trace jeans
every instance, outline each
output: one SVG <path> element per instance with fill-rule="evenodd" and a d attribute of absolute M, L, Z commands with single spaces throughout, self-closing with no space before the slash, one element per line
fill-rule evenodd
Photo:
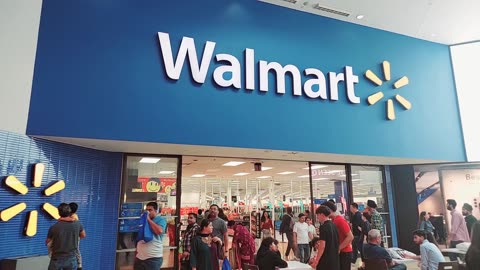
<path fill-rule="evenodd" d="M 295 255 L 295 251 L 293 247 L 293 231 L 291 232 L 287 232 L 285 233 L 287 237 L 288 242 L 286 251 L 285 256 L 288 257 L 290 253 L 290 250 L 294 250 L 293 251 Z"/>
<path fill-rule="evenodd" d="M 363 242 L 362 235 L 358 236 L 354 236 L 354 238 L 352 242 L 352 246 L 353 250 L 351 262 L 355 264 L 358 258 L 358 253 L 359 251 L 361 255 L 362 254 Z"/>
<path fill-rule="evenodd" d="M 350 270 L 351 268 L 352 252 L 340 252 L 339 258 L 340 262 L 340 270 Z"/>
<path fill-rule="evenodd" d="M 308 263 L 308 262 L 310 258 L 310 245 L 308 244 L 298 244 L 298 257 L 302 263 Z"/>
<path fill-rule="evenodd" d="M 77 270 L 78 265 L 76 256 L 71 256 L 73 257 L 62 257 L 51 259 L 48 268 L 48 270 Z"/>
<path fill-rule="evenodd" d="M 159 257 L 155 258 L 150 258 L 146 260 L 141 260 L 137 258 L 135 258 L 134 266 L 134 270 L 158 270 L 161 268 L 163 261 L 163 257 Z"/>

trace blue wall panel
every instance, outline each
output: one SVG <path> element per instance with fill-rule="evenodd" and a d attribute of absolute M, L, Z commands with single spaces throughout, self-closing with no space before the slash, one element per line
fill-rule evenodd
<path fill-rule="evenodd" d="M 49 227 L 57 222 L 40 208 L 43 203 L 48 202 L 55 206 L 62 202 L 75 202 L 79 204 L 78 215 L 87 233 L 87 238 L 81 241 L 80 247 L 83 258 L 85 269 L 114 269 L 117 230 L 118 210 L 121 176 L 122 155 L 118 153 L 110 153 L 33 138 L 23 135 L 0 131 L 0 176 L 2 183 L 0 190 L 0 211 L 19 202 L 27 202 L 27 209 L 7 222 L 0 221 L 0 260 L 6 258 L 40 255 L 48 254 L 45 241 Z M 39 210 L 37 235 L 33 237 L 27 237 L 22 234 L 28 212 L 32 210 Z M 19 195 L 4 185 L 4 178 L 8 175 L 14 175 L 30 189 L 26 195 Z M 39 162 L 44 163 L 46 168 L 42 183 L 42 187 L 36 188 L 31 185 L 32 173 L 32 165 Z M 43 196 L 42 191 L 50 182 L 64 179 L 66 186 L 64 190 L 49 197 Z"/>
<path fill-rule="evenodd" d="M 183 2 L 150 0 L 140 2 L 129 0 L 107 1 L 90 0 L 80 1 L 44 0 L 40 26 L 28 127 L 28 134 L 120 140 L 317 152 L 458 161 L 465 160 L 462 134 L 448 46 L 305 13 L 252 0 L 212 0 Z M 255 62 L 262 60 L 294 65 L 302 71 L 307 68 L 316 68 L 325 72 L 341 72 L 344 66 L 351 65 L 360 82 L 354 87 L 362 103 L 353 105 L 347 101 L 343 83 L 339 87 L 339 101 L 334 101 L 293 97 L 288 77 L 285 95 L 276 95 L 272 73 L 270 77 L 270 90 L 266 93 L 259 93 L 258 73 L 255 91 L 246 90 L 242 74 L 242 89 L 220 88 L 212 82 L 213 69 L 220 65 L 213 60 L 204 85 L 194 82 L 185 63 L 179 81 L 167 79 L 156 32 L 169 32 L 175 56 L 183 36 L 195 38 L 198 55 L 202 52 L 206 41 L 216 41 L 215 54 L 224 53 L 235 55 L 243 66 L 245 48 L 255 49 Z M 390 60 L 393 79 L 378 88 L 363 77 L 368 68 L 383 78 L 380 62 Z M 412 102 L 413 108 L 408 112 L 395 102 L 396 121 L 386 121 L 386 98 L 392 98 L 398 93 Z M 385 99 L 369 107 L 365 98 L 378 91 L 384 91 Z M 410 85 L 393 91 L 392 83 L 404 75 L 410 79 Z"/>

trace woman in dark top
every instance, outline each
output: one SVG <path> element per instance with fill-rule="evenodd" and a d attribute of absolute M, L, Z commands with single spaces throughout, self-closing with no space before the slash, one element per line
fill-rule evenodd
<path fill-rule="evenodd" d="M 213 227 L 211 222 L 207 219 L 203 219 L 200 225 L 199 232 L 195 238 L 192 241 L 191 245 L 190 262 L 192 270 L 215 270 L 219 269 L 219 265 L 218 261 L 214 255 L 217 251 L 217 245 L 214 244 L 217 243 L 221 246 L 223 242 L 217 237 L 212 237 Z"/>
<path fill-rule="evenodd" d="M 288 265 L 286 261 L 282 260 L 276 244 L 277 243 L 272 237 L 268 237 L 263 240 L 259 249 L 257 253 L 256 262 L 259 269 L 264 270 L 275 270 L 276 267 L 282 268 L 286 268 Z"/>
<path fill-rule="evenodd" d="M 465 257 L 466 267 L 467 270 L 476 270 L 480 269 L 480 221 L 478 221 L 472 225 L 472 235 L 471 244 L 467 252 Z"/>

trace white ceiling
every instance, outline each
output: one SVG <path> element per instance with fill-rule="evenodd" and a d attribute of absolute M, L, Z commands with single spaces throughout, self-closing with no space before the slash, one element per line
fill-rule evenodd
<path fill-rule="evenodd" d="M 258 0 L 260 1 L 340 20 L 384 30 L 417 38 L 450 45 L 480 40 L 480 2 L 476 0 L 463 0 L 457 1 L 435 0 L 366 0 L 362 1 L 358 0 Z M 313 8 L 318 5 L 350 14 L 348 17 L 342 16 Z M 357 19 L 357 15 L 364 15 L 362 20 Z"/>
<path fill-rule="evenodd" d="M 185 145 L 157 143 L 126 141 L 106 140 L 78 138 L 43 136 L 36 136 L 36 137 L 69 144 L 107 151 L 116 152 L 173 155 L 198 156 L 223 157 L 231 157 L 255 159 L 275 160 L 296 161 L 308 161 L 336 163 L 366 164 L 387 165 L 416 164 L 442 163 L 447 161 L 441 160 L 437 160 L 371 156 L 334 154 L 328 153 L 300 152 L 281 150 L 257 149 L 211 146 L 191 145 Z"/>
<path fill-rule="evenodd" d="M 184 156 L 182 162 L 182 193 L 185 194 L 205 192 L 207 196 L 218 199 L 227 196 L 227 192 L 230 186 L 232 196 L 237 196 L 240 200 L 254 199 L 257 195 L 261 198 L 270 200 L 270 187 L 275 200 L 283 200 L 283 197 L 306 200 L 310 200 L 310 187 L 308 162 L 232 158 Z M 325 164 L 314 164 L 312 168 L 312 177 L 314 197 L 319 198 L 327 198 L 329 194 L 335 194 L 335 182 L 346 181 L 345 165 Z M 378 166 L 352 166 L 352 173 L 354 198 L 374 197 L 381 194 L 382 174 Z M 138 169 L 138 175 L 144 177 L 177 177 L 176 168 L 177 168 L 176 159 L 163 157 L 155 163 L 150 164 L 138 162 L 145 156 L 134 156 L 128 158 L 127 163 L 128 168 Z M 236 166 L 223 166 L 230 161 L 244 162 Z M 254 163 L 261 163 L 263 171 L 254 171 Z M 169 170 L 172 174 L 158 174 Z M 236 173 L 248 173 L 239 177 Z"/>

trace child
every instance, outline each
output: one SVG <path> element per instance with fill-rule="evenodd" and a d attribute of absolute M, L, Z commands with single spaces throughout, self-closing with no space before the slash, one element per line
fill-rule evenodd
<path fill-rule="evenodd" d="M 76 213 L 78 209 L 78 204 L 74 202 L 73 202 L 69 204 L 69 205 L 71 209 L 71 217 L 73 221 L 79 221 L 79 219 L 77 213 Z M 78 266 L 77 270 L 82 270 L 82 259 L 81 254 L 79 248 L 80 241 L 79 239 L 78 248 L 76 251 L 76 254 Z"/>

